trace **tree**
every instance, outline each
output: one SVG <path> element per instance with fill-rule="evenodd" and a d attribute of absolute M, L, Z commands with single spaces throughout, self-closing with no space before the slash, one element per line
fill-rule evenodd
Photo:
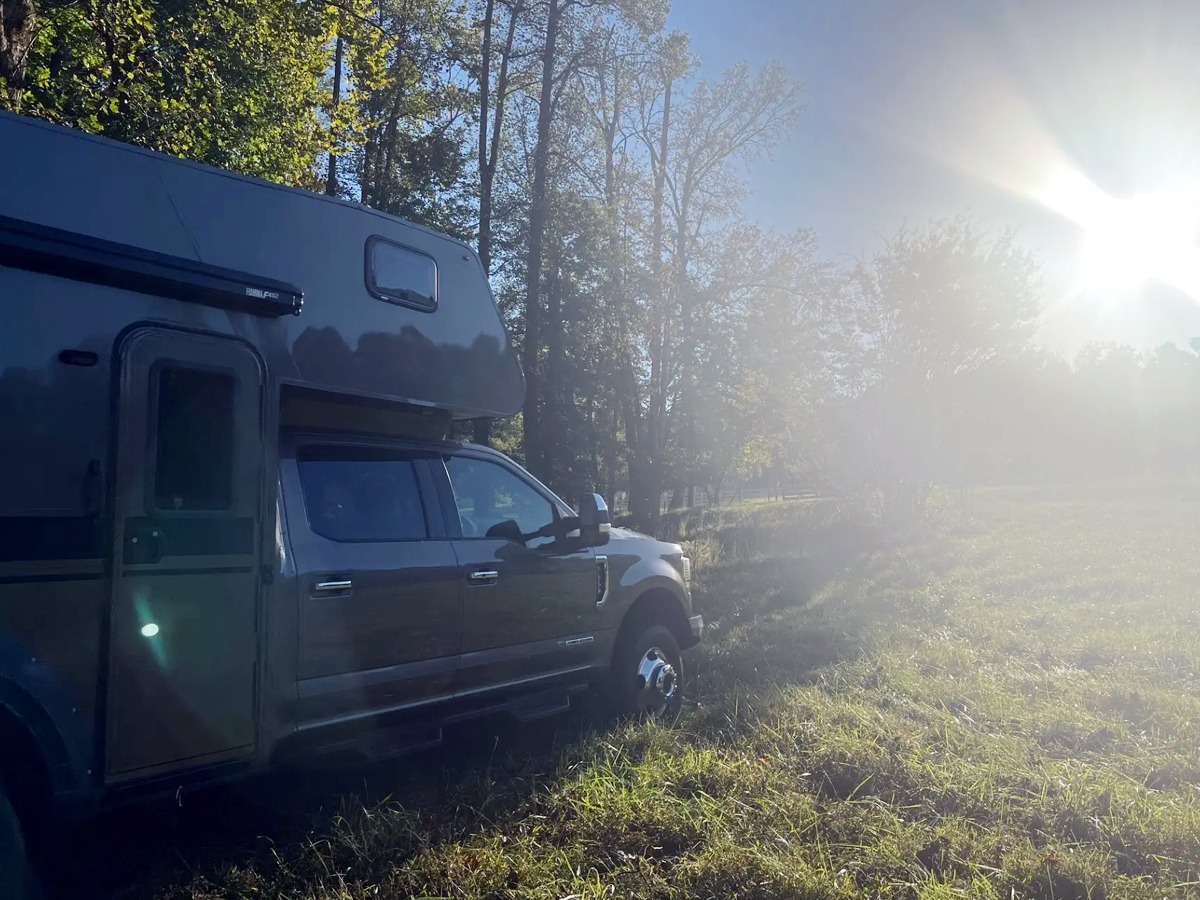
<path fill-rule="evenodd" d="M 1019 248 L 1011 231 L 993 237 L 980 232 L 966 217 L 900 232 L 875 257 L 848 272 L 846 288 L 831 305 L 826 336 L 836 384 L 849 396 L 841 421 L 842 476 L 855 487 L 878 492 L 884 514 L 902 519 L 919 514 L 934 483 L 972 449 L 954 441 L 965 400 L 955 395 L 954 384 L 972 373 L 1024 352 L 1033 333 L 1038 309 L 1040 267 L 1032 255 Z"/>
<path fill-rule="evenodd" d="M 734 219 L 745 190 L 733 170 L 734 163 L 756 159 L 786 134 L 799 118 L 801 86 L 791 81 L 780 65 L 769 65 L 755 76 L 745 65 L 732 68 L 718 82 L 700 80 L 680 102 L 672 99 L 678 67 L 664 67 L 661 93 L 643 95 L 639 134 L 649 159 L 654 187 L 651 202 L 649 323 L 647 350 L 650 371 L 645 401 L 634 406 L 632 427 L 626 427 L 630 448 L 631 509 L 645 525 L 653 525 L 665 480 L 668 451 L 681 410 L 688 410 L 699 374 L 696 364 L 697 341 L 709 312 L 697 304 L 703 292 L 697 289 L 698 268 L 705 262 L 705 243 L 711 233 Z"/>
<path fill-rule="evenodd" d="M 12 110 L 20 110 L 25 84 L 25 75 L 29 52 L 34 41 L 37 19 L 33 0 L 0 0 L 0 85 L 3 89 L 3 94 L 0 98 Z"/>
<path fill-rule="evenodd" d="M 544 334 L 543 283 L 546 233 L 551 213 L 550 172 L 553 129 L 562 96 L 579 71 L 587 54 L 590 31 L 565 27 L 584 12 L 610 11 L 631 21 L 647 35 L 660 29 L 667 10 L 660 0 L 546 0 L 539 66 L 535 138 L 533 145 L 529 200 L 527 250 L 525 257 L 525 331 L 522 355 L 527 387 L 526 413 L 524 423 L 526 453 L 535 472 L 545 467 L 547 446 L 543 433 L 545 420 L 554 418 L 554 410 L 544 410 L 543 368 Z M 575 39 L 564 44 L 564 35 Z"/>
<path fill-rule="evenodd" d="M 511 93 L 514 89 L 514 64 L 524 51 L 516 43 L 519 24 L 528 10 L 523 2 L 497 3 L 497 0 L 486 0 L 480 27 L 482 35 L 480 55 L 477 169 L 478 173 L 479 210 L 477 232 L 477 245 L 480 258 L 486 272 L 492 273 L 492 224 L 495 182 L 504 133 L 505 118 Z M 497 21 L 497 5 L 505 9 L 505 19 L 502 24 Z M 497 24 L 501 24 L 502 41 L 496 44 Z M 492 70 L 496 68 L 496 76 L 493 83 Z"/>
<path fill-rule="evenodd" d="M 115 0 L 111 2 L 51 0 L 40 7 L 38 34 L 28 58 L 22 112 L 135 144 L 249 174 L 293 184 L 313 185 L 314 162 L 325 142 L 318 114 L 321 78 L 329 60 L 328 36 L 332 18 L 325 7 L 279 0 L 250 3 L 219 0 Z"/>
<path fill-rule="evenodd" d="M 475 112 L 474 91 L 466 80 L 477 51 L 477 32 L 470 26 L 464 9 L 446 0 L 383 0 L 379 7 L 379 19 L 386 47 L 384 71 L 377 85 L 361 92 L 361 118 L 366 124 L 364 141 L 354 152 L 358 197 L 364 204 L 467 238 L 474 218 L 466 175 L 468 165 L 467 136 L 472 128 Z"/>

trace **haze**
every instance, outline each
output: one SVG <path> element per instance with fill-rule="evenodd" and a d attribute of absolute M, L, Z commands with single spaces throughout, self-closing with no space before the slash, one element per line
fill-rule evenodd
<path fill-rule="evenodd" d="M 1179 188 L 1200 176 L 1199 85 L 1195 75 L 1195 48 L 1200 45 L 1200 5 L 1172 0 L 1147 3 L 1018 0 L 1000 3 L 917 0 L 906 2 L 789 3 L 784 0 L 748 0 L 735 4 L 676 4 L 669 25 L 689 32 L 706 76 L 740 60 L 780 59 L 805 84 L 807 108 L 790 141 L 748 172 L 754 195 L 747 205 L 748 217 L 779 228 L 815 227 L 825 252 L 837 256 L 866 254 L 902 224 L 923 225 L 928 219 L 970 210 L 984 225 L 1018 228 L 1020 243 L 1040 253 L 1046 265 L 1046 298 L 1039 340 L 1070 356 L 1086 341 L 1116 340 L 1147 349 L 1167 341 L 1182 343 L 1200 331 L 1196 303 L 1170 285 L 1152 283 L 1130 290 L 1077 289 L 1082 264 L 1084 229 L 1031 196 L 1058 170 L 1068 165 L 1114 197 Z"/>

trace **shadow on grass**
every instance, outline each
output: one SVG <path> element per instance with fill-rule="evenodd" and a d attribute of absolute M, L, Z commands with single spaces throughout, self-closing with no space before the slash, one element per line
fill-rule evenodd
<path fill-rule="evenodd" d="M 585 751 L 595 720 L 584 709 L 560 719 L 520 725 L 502 719 L 448 729 L 444 748 L 370 766 L 353 765 L 316 774 L 276 773 L 241 784 L 185 796 L 181 807 L 172 801 L 108 815 L 77 830 L 56 852 L 46 888 L 52 897 L 107 897 L 190 896 L 186 883 L 201 871 L 220 883 L 231 866 L 254 868 L 268 878 L 314 865 L 309 852 L 322 837 L 353 830 L 343 821 L 385 802 L 420 826 L 424 847 L 514 821 L 536 790 L 554 783 L 571 759 Z M 876 624 L 883 613 L 869 584 L 917 574 L 879 565 L 877 551 L 898 544 L 871 527 L 809 516 L 790 520 L 775 513 L 775 521 L 742 520 L 698 535 L 718 542 L 725 561 L 698 575 L 697 602 L 710 628 L 706 642 L 689 653 L 694 690 L 702 707 L 691 723 L 697 733 L 719 726 L 730 695 L 780 684 L 806 681 L 828 665 L 863 652 L 865 629 Z M 322 864 L 372 865 L 393 865 L 413 850 L 397 845 L 383 862 L 366 861 L 343 841 L 341 847 L 321 852 Z M 844 582 L 856 587 L 821 595 L 831 584 Z"/>

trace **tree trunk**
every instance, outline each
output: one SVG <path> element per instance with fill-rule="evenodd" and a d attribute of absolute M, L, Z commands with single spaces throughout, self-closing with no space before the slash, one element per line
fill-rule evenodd
<path fill-rule="evenodd" d="M 19 111 L 23 95 L 28 54 L 35 36 L 36 12 L 33 0 L 0 0 L 0 81 L 4 81 L 6 105 L 13 111 Z"/>
<path fill-rule="evenodd" d="M 477 249 L 486 274 L 490 275 L 491 181 L 488 170 L 488 122 L 490 106 L 492 36 L 494 13 L 494 0 L 487 0 L 482 34 L 478 138 L 478 169 L 480 181 L 480 205 Z"/>
<path fill-rule="evenodd" d="M 568 487 L 563 481 L 564 474 L 575 468 L 567 438 L 564 432 L 560 401 L 561 394 L 570 392 L 564 382 L 567 376 L 564 370 L 565 345 L 566 339 L 562 308 L 561 254 L 556 243 L 547 254 L 545 289 L 546 312 L 545 329 L 544 387 L 542 391 L 542 418 L 543 458 L 542 465 L 546 478 L 565 491 Z M 573 495 L 578 492 L 570 489 L 567 494 Z"/>
<path fill-rule="evenodd" d="M 660 496 L 655 487 L 656 480 L 644 455 L 636 451 L 629 454 L 629 511 L 636 527 L 651 534 L 660 513 Z"/>
<path fill-rule="evenodd" d="M 667 307 L 669 299 L 663 277 L 663 212 L 665 201 L 665 184 L 669 153 L 670 120 L 673 80 L 668 80 L 665 87 L 662 124 L 652 204 L 652 282 L 657 301 L 653 312 L 650 345 L 651 363 L 649 404 L 643 444 L 646 514 L 648 518 L 638 521 L 639 526 L 651 531 L 657 526 L 662 486 L 663 431 L 666 405 L 667 335 Z"/>
<path fill-rule="evenodd" d="M 629 481 L 628 502 L 629 513 L 636 527 L 644 529 L 651 527 L 657 514 L 657 503 L 651 503 L 651 480 L 644 450 L 644 425 L 640 407 L 637 378 L 632 358 L 622 360 L 623 407 Z"/>
<path fill-rule="evenodd" d="M 543 402 L 541 373 L 542 328 L 541 289 L 544 239 L 549 210 L 548 175 L 552 114 L 556 40 L 563 0 L 549 0 L 546 38 L 542 56 L 542 68 L 536 140 L 533 163 L 533 181 L 530 200 L 529 243 L 527 251 L 525 337 L 521 355 L 526 379 L 526 403 L 523 424 L 526 461 L 536 474 L 545 467 L 542 413 Z"/>
<path fill-rule="evenodd" d="M 490 431 L 491 419 L 486 418 L 474 419 L 472 425 L 473 436 L 472 439 L 475 443 L 485 446 L 490 446 Z"/>
<path fill-rule="evenodd" d="M 341 32 L 343 23 L 339 21 L 339 28 L 335 48 L 333 83 L 331 101 L 331 124 L 340 103 L 342 89 L 344 44 Z M 336 136 L 331 129 L 328 157 L 328 168 L 325 189 L 326 195 L 337 196 L 338 192 L 337 155 Z"/>
<path fill-rule="evenodd" d="M 518 8 L 514 5 L 510 10 L 510 17 L 493 100 L 481 99 L 481 113 L 485 116 L 488 103 L 494 103 L 495 109 L 491 124 L 490 147 L 485 146 L 487 142 L 483 116 L 481 116 L 480 137 L 480 204 L 478 250 L 481 261 L 487 275 L 491 275 L 493 188 L 502 134 L 509 83 L 509 66 L 517 27 Z M 489 19 L 492 14 L 492 0 L 489 0 Z M 491 71 L 489 62 L 484 71 Z M 487 52 L 490 57 L 490 48 Z"/>

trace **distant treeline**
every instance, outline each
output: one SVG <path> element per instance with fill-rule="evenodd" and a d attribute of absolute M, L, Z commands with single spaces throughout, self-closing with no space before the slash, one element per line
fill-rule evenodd
<path fill-rule="evenodd" d="M 847 267 L 822 261 L 812 232 L 771 233 L 743 221 L 744 166 L 786 138 L 801 117 L 801 88 L 779 64 L 735 67 L 714 80 L 700 77 L 685 34 L 666 32 L 663 0 L 254 0 L 0 0 L 0 102 L 10 109 L 257 176 L 336 194 L 455 233 L 477 245 L 520 352 L 529 385 L 524 416 L 491 424 L 491 439 L 569 497 L 582 490 L 623 491 L 635 520 L 650 525 L 663 492 L 701 485 L 713 492 L 745 479 L 823 481 L 878 495 L 891 512 L 917 511 L 933 482 L 1121 476 L 1149 470 L 1183 474 L 1195 460 L 1196 355 L 1167 347 L 1143 361 L 1120 349 L 1092 349 L 1075 369 L 1030 350 L 1038 304 L 1039 266 L 1006 235 L 985 235 L 963 218 L 896 235 L 875 257 Z"/>

